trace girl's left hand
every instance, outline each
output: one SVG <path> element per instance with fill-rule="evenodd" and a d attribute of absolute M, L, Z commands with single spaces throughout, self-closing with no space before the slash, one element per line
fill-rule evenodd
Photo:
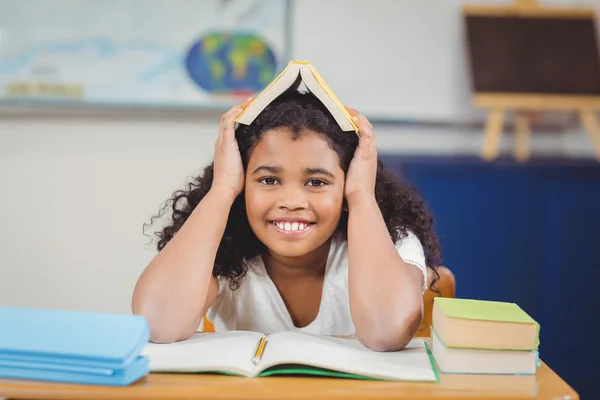
<path fill-rule="evenodd" d="M 349 167 L 346 177 L 345 188 L 345 196 L 349 203 L 354 198 L 361 198 L 365 196 L 374 198 L 377 167 L 377 152 L 374 133 L 372 124 L 361 114 L 351 107 L 346 107 L 359 129 L 359 143 Z"/>

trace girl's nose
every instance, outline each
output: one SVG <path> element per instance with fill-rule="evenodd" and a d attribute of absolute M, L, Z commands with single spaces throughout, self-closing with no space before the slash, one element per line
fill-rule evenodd
<path fill-rule="evenodd" d="M 308 208 L 308 201 L 304 187 L 300 188 L 295 185 L 288 185 L 287 187 L 283 187 L 280 192 L 280 196 L 275 205 L 279 208 L 284 208 L 291 211 L 293 210 L 304 209 Z"/>

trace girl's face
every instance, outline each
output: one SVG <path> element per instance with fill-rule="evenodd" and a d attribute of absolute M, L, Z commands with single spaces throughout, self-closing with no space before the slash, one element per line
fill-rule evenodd
<path fill-rule="evenodd" d="M 250 156 L 245 179 L 245 197 L 247 214 L 250 226 L 257 237 L 271 252 L 284 257 L 296 257 L 303 256 L 325 244 L 335 231 L 341 216 L 344 196 L 345 175 L 339 164 L 339 157 L 318 134 L 308 131 L 294 141 L 285 127 L 267 131 Z"/>

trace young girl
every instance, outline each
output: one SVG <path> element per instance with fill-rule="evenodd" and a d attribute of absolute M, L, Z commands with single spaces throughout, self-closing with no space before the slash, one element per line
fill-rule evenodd
<path fill-rule="evenodd" d="M 362 344 L 376 351 L 391 351 L 403 348 L 415 334 L 422 320 L 423 292 L 427 287 L 427 268 L 432 268 L 435 282 L 439 251 L 432 227 L 432 219 L 415 193 L 399 184 L 378 160 L 372 124 L 356 110 L 348 108 L 361 133 L 343 132 L 324 106 L 311 94 L 288 92 L 270 104 L 251 125 L 235 127 L 234 121 L 251 99 L 223 114 L 213 161 L 186 191 L 175 192 L 170 225 L 159 232 L 158 253 L 142 274 L 136 286 L 132 301 L 133 312 L 146 317 L 150 327 L 152 341 L 163 343 L 186 339 L 196 332 L 206 314 L 217 330 L 248 330 L 266 333 L 293 330 L 322 335 L 354 335 Z"/>

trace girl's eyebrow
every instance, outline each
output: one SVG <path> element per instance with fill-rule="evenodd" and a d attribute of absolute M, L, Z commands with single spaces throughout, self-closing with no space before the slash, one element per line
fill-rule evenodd
<path fill-rule="evenodd" d="M 312 175 L 316 174 L 320 174 L 325 175 L 331 178 L 335 178 L 334 174 L 328 170 L 324 168 L 306 168 L 305 170 L 307 174 Z"/>
<path fill-rule="evenodd" d="M 252 175 L 256 174 L 260 172 L 266 172 L 270 173 L 275 174 L 279 173 L 281 171 L 281 167 L 277 166 L 262 165 L 258 167 L 252 172 Z"/>

